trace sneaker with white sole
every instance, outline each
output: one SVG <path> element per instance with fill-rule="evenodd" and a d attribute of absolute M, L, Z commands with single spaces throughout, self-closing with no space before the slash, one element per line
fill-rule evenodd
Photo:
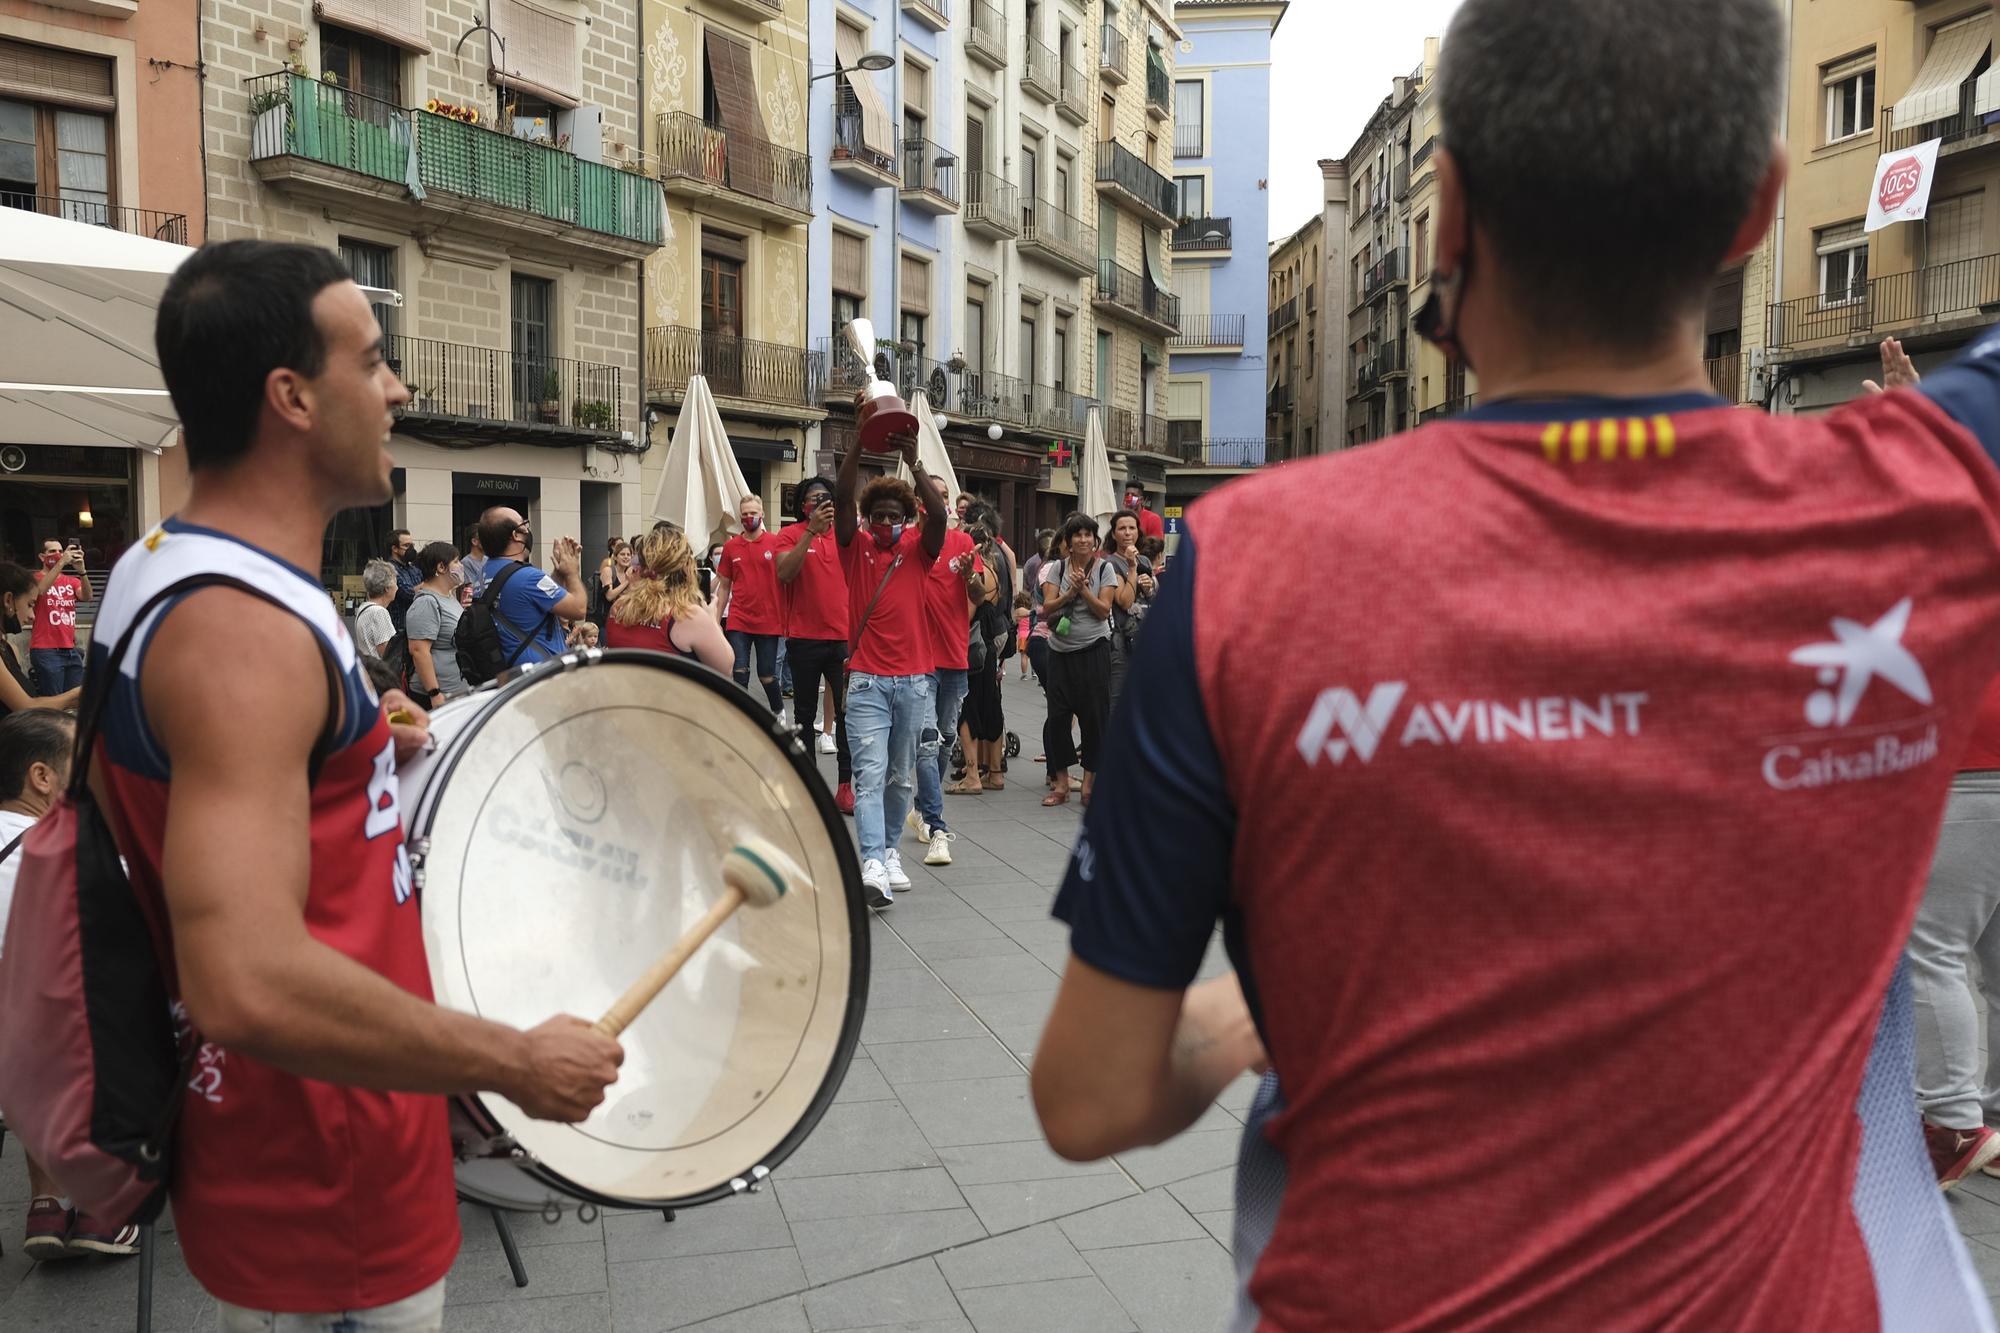
<path fill-rule="evenodd" d="M 862 879 L 867 905 L 880 910 L 893 904 L 893 895 L 888 874 L 883 862 L 875 859 L 865 860 L 862 867 Z"/>
<path fill-rule="evenodd" d="M 818 754 L 829 755 L 837 754 L 838 750 L 836 739 L 833 735 L 821 731 L 817 744 Z"/>
<path fill-rule="evenodd" d="M 943 829 L 937 829 L 933 831 L 923 863 L 928 866 L 946 866 L 952 864 L 952 857 L 948 844 L 955 839 L 955 834 Z"/>
<path fill-rule="evenodd" d="M 917 810 L 913 808 L 906 816 L 905 829 L 912 840 L 920 844 L 928 844 L 932 836 L 930 827 Z"/>
<path fill-rule="evenodd" d="M 902 868 L 899 851 L 893 848 L 886 850 L 884 863 L 888 885 L 891 890 L 907 890 L 912 887 L 912 883 Z"/>
<path fill-rule="evenodd" d="M 73 1254 L 88 1256 L 127 1257 L 138 1254 L 140 1250 L 140 1231 L 136 1225 L 128 1224 L 117 1226 L 101 1223 L 86 1215 L 78 1214 L 67 1239 L 67 1248 Z"/>

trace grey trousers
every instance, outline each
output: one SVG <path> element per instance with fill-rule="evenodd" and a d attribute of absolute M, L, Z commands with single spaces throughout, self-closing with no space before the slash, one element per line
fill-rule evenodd
<path fill-rule="evenodd" d="M 1916 1021 L 1916 1092 L 1919 1109 L 1931 1123 L 1964 1131 L 2000 1120 L 2000 939 L 2000 771 L 1960 773 L 1954 781 L 1927 886 L 1907 945 Z M 1979 975 L 1976 988 L 1970 964 L 1977 957 Z"/>

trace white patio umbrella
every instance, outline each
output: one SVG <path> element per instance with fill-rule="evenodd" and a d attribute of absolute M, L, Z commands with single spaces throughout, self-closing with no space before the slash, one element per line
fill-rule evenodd
<path fill-rule="evenodd" d="M 653 507 L 654 516 L 676 523 L 705 549 L 734 528 L 741 499 L 752 492 L 735 459 L 711 391 L 703 374 L 691 377 L 670 442 L 666 464 Z"/>
<path fill-rule="evenodd" d="M 937 414 L 924 391 L 918 390 L 912 396 L 909 405 L 919 422 L 918 455 L 926 470 L 943 486 L 950 517 L 955 521 L 955 513 L 950 513 L 952 504 L 960 493 L 960 485 L 937 424 Z M 899 457 L 898 474 L 913 482 L 913 478 Z"/>
<path fill-rule="evenodd" d="M 1117 507 L 1113 489 L 1101 407 L 1089 407 L 1078 481 L 1079 494 L 1078 511 L 1090 515 L 1107 524 Z"/>

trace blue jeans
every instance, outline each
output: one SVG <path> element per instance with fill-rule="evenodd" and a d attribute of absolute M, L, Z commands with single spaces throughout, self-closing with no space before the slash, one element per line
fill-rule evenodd
<path fill-rule="evenodd" d="M 935 830 L 948 828 L 944 816 L 943 786 L 945 773 L 951 761 L 953 739 L 957 734 L 961 712 L 969 689 L 969 673 L 965 670 L 941 669 L 936 673 L 936 730 L 926 728 L 919 738 L 916 807 L 923 819 Z"/>
<path fill-rule="evenodd" d="M 444 1284 L 442 1280 L 403 1300 L 369 1309 L 313 1314 L 265 1313 L 218 1301 L 220 1333 L 435 1333 L 442 1328 L 444 1307 Z"/>
<path fill-rule="evenodd" d="M 81 652 L 75 648 L 54 649 L 30 648 L 30 661 L 36 693 L 40 698 L 59 695 L 82 684 L 84 668 Z"/>
<path fill-rule="evenodd" d="M 885 833 L 899 833 L 911 807 L 920 734 L 935 725 L 936 681 L 934 676 L 882 676 L 853 671 L 849 677 L 846 703 L 848 731 L 852 756 L 856 833 L 862 860 L 883 860 L 888 844 Z"/>
<path fill-rule="evenodd" d="M 776 678 L 776 661 L 780 638 L 774 634 L 756 634 L 730 628 L 725 635 L 734 652 L 733 676 L 738 685 L 748 691 L 753 653 L 757 673 L 768 704 L 774 714 L 782 712 L 781 695 Z"/>

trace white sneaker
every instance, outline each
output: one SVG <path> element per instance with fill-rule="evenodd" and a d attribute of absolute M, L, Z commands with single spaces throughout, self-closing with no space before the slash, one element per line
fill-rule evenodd
<path fill-rule="evenodd" d="M 913 886 L 902 867 L 898 850 L 891 848 L 886 851 L 884 865 L 886 869 L 887 884 L 891 890 L 908 890 Z"/>
<path fill-rule="evenodd" d="M 952 864 L 952 858 L 949 848 L 949 842 L 955 840 L 955 834 L 943 829 L 938 829 L 933 832 L 924 861 L 926 866 L 943 866 Z"/>
<path fill-rule="evenodd" d="M 824 755 L 832 755 L 837 754 L 838 748 L 835 736 L 821 731 L 817 744 L 818 753 Z"/>
<path fill-rule="evenodd" d="M 932 831 L 919 812 L 913 808 L 906 817 L 905 828 L 912 840 L 920 844 L 928 844 L 932 838 Z"/>
<path fill-rule="evenodd" d="M 880 909 L 894 904 L 890 877 L 882 861 L 870 859 L 863 862 L 862 879 L 867 903 L 870 907 Z"/>

